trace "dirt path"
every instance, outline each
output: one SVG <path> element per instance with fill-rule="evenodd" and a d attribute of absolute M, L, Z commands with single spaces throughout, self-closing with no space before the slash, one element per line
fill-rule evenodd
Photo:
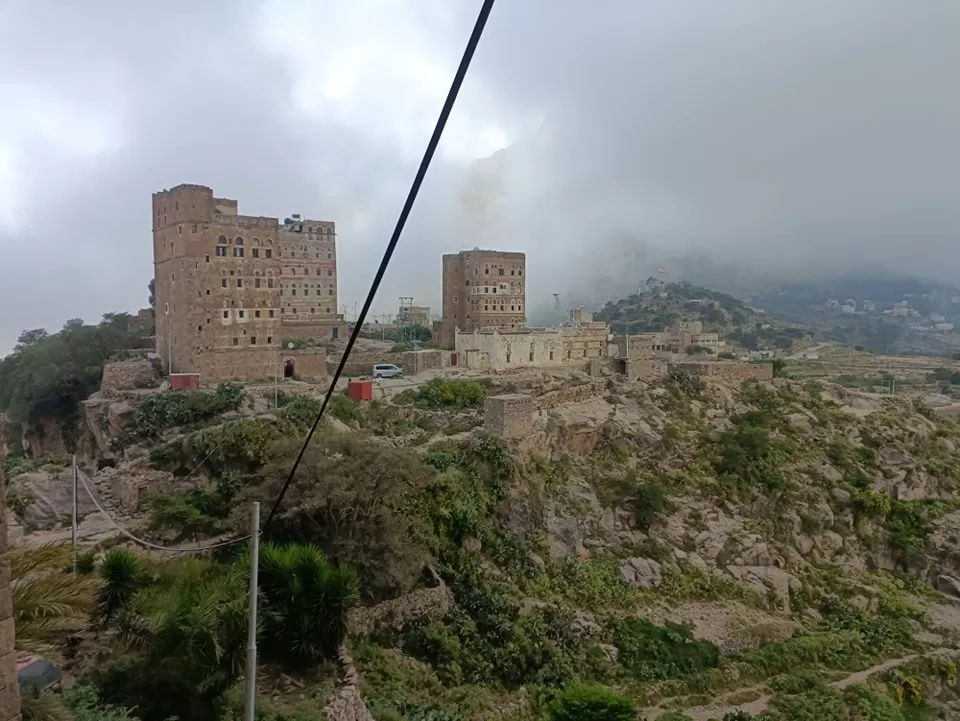
<path fill-rule="evenodd" d="M 722 719 L 725 714 L 740 710 L 754 715 L 764 712 L 773 698 L 773 694 L 766 694 L 752 701 L 740 704 L 730 704 L 726 699 L 752 691 L 762 691 L 766 686 L 753 686 L 720 696 L 713 704 L 681 710 L 681 712 L 695 721 L 710 721 L 710 719 Z M 917 654 L 895 659 L 888 660 L 862 671 L 856 672 L 840 680 L 829 683 L 829 687 L 839 690 L 867 681 L 870 676 L 905 664 L 921 656 L 933 656 L 946 654 L 953 649 L 938 649 L 927 654 Z M 640 718 L 654 721 L 658 716 L 670 710 L 659 706 L 641 710 Z"/>

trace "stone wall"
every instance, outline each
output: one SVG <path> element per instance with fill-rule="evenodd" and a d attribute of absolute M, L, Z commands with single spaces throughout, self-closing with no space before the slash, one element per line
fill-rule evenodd
<path fill-rule="evenodd" d="M 734 361 L 706 361 L 702 362 L 695 362 L 677 363 L 676 367 L 695 375 L 704 376 L 736 381 L 751 379 L 762 381 L 771 380 L 773 376 L 773 364 L 768 362 L 752 363 L 745 363 Z"/>
<path fill-rule="evenodd" d="M 403 354 L 392 353 L 388 351 L 376 352 L 359 352 L 353 351 L 350 356 L 344 368 L 343 376 L 372 376 L 374 365 L 379 364 L 395 364 L 402 367 Z M 328 358 L 326 362 L 328 375 L 333 376 L 340 361 L 340 356 Z"/>
<path fill-rule="evenodd" d="M 440 619 L 453 607 L 454 601 L 452 593 L 446 585 L 441 582 L 438 586 L 419 589 L 403 596 L 383 602 L 374 606 L 357 608 L 350 612 L 348 623 L 350 633 L 356 635 L 367 635 L 382 627 L 387 626 L 394 630 L 402 630 L 405 625 L 411 621 L 423 618 Z"/>
<path fill-rule="evenodd" d="M 547 410 L 561 406 L 579 402 L 601 395 L 605 392 L 605 384 L 601 382 L 589 382 L 583 384 L 548 392 L 536 397 L 534 401 L 536 407 L 541 410 Z"/>
<path fill-rule="evenodd" d="M 327 721 L 374 721 L 362 698 L 359 687 L 360 683 L 359 675 L 345 647 L 341 646 L 338 652 L 338 664 L 340 671 L 340 687 L 335 693 L 324 709 L 324 716 Z"/>
<path fill-rule="evenodd" d="M 410 376 L 417 375 L 427 370 L 433 370 L 451 367 L 451 353 L 448 351 L 436 350 L 422 350 L 414 351 L 404 352 L 400 363 L 405 375 Z"/>
<path fill-rule="evenodd" d="M 327 357 L 325 351 L 313 350 L 286 350 L 282 356 L 283 366 L 288 359 L 294 362 L 294 377 L 298 379 L 311 380 L 327 378 Z"/>
<path fill-rule="evenodd" d="M 5 453 L 0 452 L 0 721 L 20 721 L 20 703 L 18 673 L 14 643 L 14 625 L 10 584 L 10 564 L 8 556 L 7 521 L 5 510 L 3 464 Z M 2 424 L 0 426 L 0 449 L 4 448 Z"/>
<path fill-rule="evenodd" d="M 521 330 L 458 332 L 455 341 L 456 352 L 465 357 L 467 367 L 480 370 L 505 370 L 520 368 L 568 367 L 572 365 L 583 365 L 586 360 L 606 357 L 608 332 L 606 325 L 600 324 L 577 328 L 527 329 Z"/>
<path fill-rule="evenodd" d="M 492 435 L 503 438 L 517 438 L 525 436 L 531 432 L 533 424 L 534 400 L 531 396 L 522 394 L 507 394 L 485 398 L 484 409 L 484 426 Z"/>
<path fill-rule="evenodd" d="M 131 360 L 121 362 L 109 363 L 104 366 L 100 391 L 106 394 L 113 392 L 143 388 L 156 387 L 159 382 L 159 369 L 151 360 Z"/>

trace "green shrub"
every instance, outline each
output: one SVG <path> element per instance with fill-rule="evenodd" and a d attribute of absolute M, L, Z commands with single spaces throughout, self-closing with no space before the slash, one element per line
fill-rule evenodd
<path fill-rule="evenodd" d="M 463 408 L 479 406 L 485 397 L 485 389 L 479 382 L 463 379 L 433 378 L 422 385 L 413 396 L 413 401 L 416 405 L 429 408 Z"/>
<path fill-rule="evenodd" d="M 230 382 L 219 384 L 213 392 L 201 391 L 169 391 L 148 397 L 137 406 L 133 427 L 129 434 L 132 440 L 153 437 L 165 429 L 176 426 L 185 426 L 209 420 L 221 414 L 238 408 L 244 392 L 242 384 Z"/>
<path fill-rule="evenodd" d="M 665 626 L 659 627 L 643 619 L 627 618 L 619 622 L 614 629 L 614 643 L 620 652 L 618 661 L 637 678 L 645 681 L 684 677 L 707 669 L 714 668 L 719 664 L 720 654 L 716 646 L 708 641 L 696 640 L 689 628 L 668 622 Z"/>
<path fill-rule="evenodd" d="M 349 398 L 345 393 L 334 393 L 328 405 L 328 410 L 330 414 L 345 423 L 352 422 L 361 422 L 363 418 L 359 403 Z"/>
<path fill-rule="evenodd" d="M 634 701 L 630 698 L 599 686 L 576 684 L 561 690 L 549 705 L 546 716 L 551 721 L 635 721 L 637 710 Z"/>
<path fill-rule="evenodd" d="M 662 484 L 656 481 L 648 481 L 637 486 L 632 497 L 637 528 L 644 532 L 648 531 L 651 525 L 664 513 L 669 511 L 671 507 L 666 491 Z"/>

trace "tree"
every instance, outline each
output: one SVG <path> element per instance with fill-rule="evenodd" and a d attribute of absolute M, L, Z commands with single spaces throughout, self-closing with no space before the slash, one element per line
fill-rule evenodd
<path fill-rule="evenodd" d="M 123 549 L 111 549 L 105 556 L 99 570 L 99 575 L 103 582 L 97 597 L 99 615 L 103 626 L 115 620 L 120 613 L 127 608 L 137 591 L 146 584 L 146 567 L 140 557 Z"/>
<path fill-rule="evenodd" d="M 632 699 L 602 687 L 580 684 L 574 684 L 561 691 L 549 705 L 547 717 L 550 721 L 635 721 L 637 712 L 636 705 Z"/>
<path fill-rule="evenodd" d="M 316 439 L 305 456 L 299 472 L 288 490 L 285 503 L 274 520 L 273 535 L 277 540 L 316 544 L 330 559 L 356 567 L 365 596 L 379 597 L 409 590 L 418 580 L 437 542 L 432 530 L 412 506 L 411 500 L 426 488 L 430 481 L 430 474 L 416 454 L 408 450 L 372 444 L 349 434 L 335 434 Z M 266 471 L 269 480 L 258 488 L 247 490 L 247 499 L 254 495 L 265 501 L 274 498 L 287 474 L 290 461 L 299 450 L 298 441 L 277 449 L 277 462 Z M 246 504 L 240 502 L 230 521 L 239 532 L 246 527 Z"/>
<path fill-rule="evenodd" d="M 83 630 L 88 626 L 91 613 L 95 606 L 96 577 L 71 574 L 72 547 L 66 544 L 52 544 L 33 548 L 21 547 L 10 549 L 11 585 L 16 633 L 16 647 L 18 651 L 46 654 L 55 653 L 57 644 L 62 643 L 68 635 Z"/>
<path fill-rule="evenodd" d="M 151 279 L 148 284 L 148 302 L 151 308 L 155 309 L 156 298 L 155 295 L 155 279 Z"/>
<path fill-rule="evenodd" d="M 20 334 L 14 350 L 19 350 L 38 345 L 50 337 L 48 332 L 44 329 L 23 330 Z"/>

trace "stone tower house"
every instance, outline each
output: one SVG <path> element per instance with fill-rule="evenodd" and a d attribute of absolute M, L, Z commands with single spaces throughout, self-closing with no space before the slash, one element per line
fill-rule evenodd
<path fill-rule="evenodd" d="M 271 378 L 278 370 L 282 342 L 296 339 L 320 342 L 342 335 L 342 317 L 337 312 L 336 233 L 333 221 L 302 220 L 296 215 L 279 223 L 278 218 L 238 215 L 238 201 L 215 197 L 212 189 L 199 185 L 184 184 L 153 194 L 152 201 L 157 352 L 171 373 L 200 373 L 204 381 Z"/>
<path fill-rule="evenodd" d="M 0 419 L 0 721 L 19 721 L 21 717 L 18 674 L 16 656 L 14 649 L 14 625 L 10 581 L 10 566 L 7 543 L 7 525 L 5 509 L 3 466 L 3 452 L 4 444 L 2 419 Z"/>
<path fill-rule="evenodd" d="M 443 255 L 441 345 L 454 347 L 457 328 L 466 333 L 483 329 L 514 329 L 526 323 L 525 280 L 525 253 L 484 250 L 476 250 Z"/>

